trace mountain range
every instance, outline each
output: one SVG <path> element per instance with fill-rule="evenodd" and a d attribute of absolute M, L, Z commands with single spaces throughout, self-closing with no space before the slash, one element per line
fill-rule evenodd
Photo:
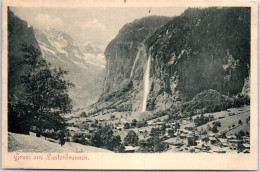
<path fill-rule="evenodd" d="M 90 104 L 100 95 L 102 88 L 104 71 L 106 61 L 103 54 L 105 47 L 102 43 L 91 43 L 93 42 L 81 43 L 77 42 L 69 35 L 60 31 L 53 29 L 43 30 L 35 29 L 35 36 L 41 50 L 43 58 L 44 58 L 53 65 L 62 67 L 64 70 L 68 71 L 68 78 L 76 87 L 69 89 L 69 94 L 73 101 L 74 108 L 81 108 L 85 107 Z"/>
<path fill-rule="evenodd" d="M 210 111 L 208 105 L 214 105 L 213 109 L 224 109 L 234 102 L 234 98 L 242 95 L 249 96 L 250 88 L 250 8 L 207 8 L 203 9 L 189 8 L 179 16 L 173 17 L 153 16 L 145 17 L 124 25 L 115 38 L 106 46 L 102 43 L 96 43 L 90 42 L 80 43 L 74 40 L 70 35 L 54 29 L 41 30 L 29 27 L 25 21 L 21 20 L 10 11 L 8 12 L 9 22 L 8 29 L 9 85 L 10 96 L 19 92 L 19 71 L 22 72 L 22 68 L 17 69 L 16 65 L 20 57 L 20 43 L 24 41 L 40 49 L 44 58 L 53 65 L 61 67 L 69 72 L 68 77 L 75 87 L 69 90 L 75 108 L 82 108 L 92 104 L 91 108 L 101 111 L 105 109 L 115 111 L 129 111 L 134 112 L 171 110 L 191 108 L 196 105 L 198 109 Z"/>

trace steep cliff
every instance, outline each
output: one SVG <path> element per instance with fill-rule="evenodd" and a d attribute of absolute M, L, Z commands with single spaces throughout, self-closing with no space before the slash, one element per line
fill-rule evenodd
<path fill-rule="evenodd" d="M 144 82 L 143 78 L 149 56 L 151 57 L 149 87 L 149 94 L 147 99 L 146 106 L 148 111 L 158 111 L 173 108 L 176 103 L 181 102 L 197 101 L 202 96 L 192 99 L 197 95 L 204 95 L 211 98 L 215 95 L 219 96 L 221 100 L 227 100 L 241 92 L 249 76 L 250 64 L 250 8 L 207 8 L 205 9 L 188 9 L 181 15 L 173 18 L 168 22 L 157 23 L 164 18 L 158 18 L 155 22 L 158 26 L 153 28 L 147 25 L 139 27 L 138 22 L 147 20 L 147 18 L 141 19 L 126 25 L 122 28 L 117 36 L 108 46 L 105 52 L 107 60 L 107 74 L 105 80 L 103 93 L 98 103 L 94 105 L 98 108 L 115 109 L 118 111 L 141 111 L 143 96 L 144 98 Z M 147 33 L 145 37 L 143 33 Z"/>
<path fill-rule="evenodd" d="M 158 28 L 172 19 L 168 17 L 152 16 L 136 20 L 131 23 L 127 24 L 121 29 L 116 37 L 110 42 L 105 51 L 106 61 L 107 59 L 106 70 L 106 76 L 104 80 L 103 89 L 103 93 L 100 97 L 98 103 L 93 105 L 100 109 L 115 109 L 119 111 L 132 110 L 137 111 L 141 108 L 143 95 L 143 85 L 142 81 L 143 75 L 147 60 L 147 53 L 146 55 L 147 50 L 143 42 Z"/>
<path fill-rule="evenodd" d="M 28 65 L 24 61 L 24 52 L 21 50 L 24 44 L 30 45 L 39 50 L 39 46 L 35 38 L 34 32 L 32 27 L 28 27 L 27 23 L 16 16 L 8 8 L 8 131 L 26 134 L 29 134 L 30 126 L 30 120 L 28 120 L 30 117 L 27 110 L 24 106 L 28 104 L 27 99 L 28 95 L 26 92 L 26 85 L 22 82 L 22 78 L 28 70 Z"/>
<path fill-rule="evenodd" d="M 15 16 L 13 12 L 8 9 L 8 100 L 9 102 L 13 101 L 18 98 L 23 94 L 24 87 L 21 82 L 20 76 L 24 73 L 26 65 L 21 63 L 23 54 L 21 50 L 22 46 L 23 43 L 27 43 L 29 45 L 33 45 L 35 48 L 40 49 L 38 44 L 35 38 L 34 31 L 32 27 L 28 27 L 27 23 L 16 16 Z"/>
<path fill-rule="evenodd" d="M 134 22 L 127 24 L 121 29 L 116 37 L 110 42 L 105 51 L 105 55 L 107 60 L 106 73 L 106 77 L 104 83 L 104 93 L 117 89 L 119 84 L 124 80 L 131 77 L 131 71 L 135 71 L 137 69 L 132 69 L 137 66 L 139 56 L 141 56 L 141 53 L 145 53 L 141 43 L 147 38 L 158 28 L 170 20 L 170 17 L 151 16 L 136 20 Z M 132 76 L 137 79 L 141 79 L 142 74 L 139 73 L 138 75 Z M 136 59 L 137 56 L 137 61 Z"/>
<path fill-rule="evenodd" d="M 213 89 L 224 95 L 233 96 L 241 92 L 244 85 L 245 79 L 249 76 L 250 58 L 250 8 L 208 8 L 206 9 L 188 9 L 180 16 L 176 17 L 164 26 L 156 31 L 146 42 L 146 46 L 150 49 L 153 59 L 151 67 L 152 78 L 154 79 L 152 90 L 150 90 L 149 100 L 150 110 L 154 109 L 160 100 L 157 98 L 164 94 L 169 95 L 174 102 L 180 98 L 184 101 L 189 101 L 196 95 L 205 90 Z"/>

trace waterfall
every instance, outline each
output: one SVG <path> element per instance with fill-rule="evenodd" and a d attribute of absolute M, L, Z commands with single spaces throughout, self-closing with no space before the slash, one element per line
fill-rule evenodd
<path fill-rule="evenodd" d="M 144 112 L 146 111 L 147 97 L 148 97 L 150 88 L 149 89 L 150 85 L 149 83 L 150 71 L 151 55 L 150 55 L 147 62 L 146 71 L 145 70 L 143 81 L 144 79 L 144 95 L 143 100 L 142 111 L 140 112 Z"/>
<path fill-rule="evenodd" d="M 140 49 L 137 53 L 133 66 L 131 70 L 130 77 L 131 79 L 133 76 L 134 70 L 136 63 L 140 56 Z"/>
<path fill-rule="evenodd" d="M 146 47 L 142 44 L 138 49 L 138 51 L 135 58 L 134 63 L 131 70 L 130 77 L 131 79 L 134 75 L 134 70 L 137 62 L 140 58 L 140 56 L 145 56 L 146 54 Z"/>

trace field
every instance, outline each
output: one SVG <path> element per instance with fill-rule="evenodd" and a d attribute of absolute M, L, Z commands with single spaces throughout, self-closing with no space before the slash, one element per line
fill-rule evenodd
<path fill-rule="evenodd" d="M 246 117 L 247 119 L 250 115 L 250 106 L 244 106 L 244 107 L 236 109 L 234 108 L 226 110 L 228 111 L 223 111 L 215 113 L 212 113 L 212 115 L 214 115 L 215 120 L 199 127 L 198 126 L 198 130 L 205 129 L 203 130 L 207 130 L 207 126 L 209 125 L 213 126 L 212 122 L 217 121 L 221 122 L 221 127 L 218 128 L 220 133 L 223 131 L 228 131 L 227 134 L 229 135 L 238 133 L 240 130 L 244 130 L 244 132 L 250 131 L 250 127 L 249 124 L 246 123 Z M 240 126 L 238 123 L 240 119 L 242 122 L 242 124 Z M 232 125 L 236 126 L 232 128 Z M 210 114 L 206 114 L 204 115 L 208 115 Z M 230 126 L 230 130 L 229 132 L 229 128 Z M 218 118 L 220 117 L 221 119 Z M 230 116 L 231 115 L 233 116 Z"/>

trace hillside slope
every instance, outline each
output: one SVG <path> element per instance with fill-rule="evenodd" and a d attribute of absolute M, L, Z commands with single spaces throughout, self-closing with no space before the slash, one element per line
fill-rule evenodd
<path fill-rule="evenodd" d="M 44 136 L 39 138 L 32 133 L 29 135 L 18 134 L 9 132 L 8 135 L 8 151 L 11 152 L 37 152 L 42 153 L 46 152 L 51 153 L 68 153 L 72 152 L 76 153 L 91 152 L 95 152 L 114 153 L 110 151 L 103 149 L 90 146 L 87 146 L 72 142 L 66 142 L 62 147 L 57 143 L 49 141 L 49 139 L 45 140 Z"/>

